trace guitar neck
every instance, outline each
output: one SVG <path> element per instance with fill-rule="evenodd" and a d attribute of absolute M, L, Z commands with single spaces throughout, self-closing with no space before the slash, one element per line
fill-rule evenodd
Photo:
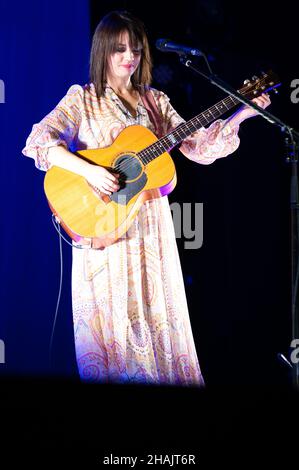
<path fill-rule="evenodd" d="M 179 144 L 186 138 L 196 131 L 213 121 L 238 104 L 240 102 L 236 98 L 229 96 L 188 121 L 181 124 L 169 133 L 138 153 L 138 155 L 145 164 L 148 163 L 165 152 L 169 152 L 172 148 Z"/>

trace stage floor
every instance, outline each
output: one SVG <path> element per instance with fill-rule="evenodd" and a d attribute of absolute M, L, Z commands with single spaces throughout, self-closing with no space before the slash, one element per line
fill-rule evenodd
<path fill-rule="evenodd" d="M 88 468 L 99 468 L 105 465 L 118 465 L 125 468 L 131 468 L 154 464 L 169 467 L 182 465 L 203 468 L 214 468 L 214 464 L 239 464 L 241 469 L 245 462 L 254 464 L 274 462 L 295 463 L 295 451 L 298 439 L 299 407 L 299 393 L 290 387 L 223 388 L 219 387 L 203 389 L 131 385 L 91 384 L 57 378 L 11 378 L 1 378 L 0 384 L 1 430 L 1 456 L 12 464 L 43 464 L 47 462 L 68 464 L 79 463 Z"/>

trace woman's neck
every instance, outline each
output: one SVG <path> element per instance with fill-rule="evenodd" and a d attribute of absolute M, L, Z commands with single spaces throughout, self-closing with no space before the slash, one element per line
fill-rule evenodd
<path fill-rule="evenodd" d="M 113 89 L 115 93 L 120 95 L 124 95 L 124 96 L 131 93 L 133 90 L 132 84 L 130 80 L 127 82 L 110 79 L 107 79 L 107 84 Z"/>

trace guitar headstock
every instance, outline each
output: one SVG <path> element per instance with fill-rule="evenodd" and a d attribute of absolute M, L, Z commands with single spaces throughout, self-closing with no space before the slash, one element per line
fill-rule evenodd
<path fill-rule="evenodd" d="M 252 99 L 259 96 L 264 93 L 268 93 L 273 90 L 275 93 L 279 93 L 277 89 L 281 84 L 281 83 L 278 77 L 274 72 L 270 70 L 270 71 L 262 73 L 261 77 L 253 76 L 251 80 L 244 80 L 244 85 L 238 92 L 250 99 Z"/>

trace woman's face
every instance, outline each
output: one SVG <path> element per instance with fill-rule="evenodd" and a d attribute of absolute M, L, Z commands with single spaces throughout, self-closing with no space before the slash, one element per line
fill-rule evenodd
<path fill-rule="evenodd" d="M 141 58 L 142 51 L 142 47 L 135 48 L 131 49 L 129 43 L 129 37 L 128 32 L 125 32 L 119 36 L 119 42 L 116 46 L 116 51 L 111 54 L 108 60 L 108 67 L 107 78 L 127 80 L 131 77 L 139 65 Z"/>

